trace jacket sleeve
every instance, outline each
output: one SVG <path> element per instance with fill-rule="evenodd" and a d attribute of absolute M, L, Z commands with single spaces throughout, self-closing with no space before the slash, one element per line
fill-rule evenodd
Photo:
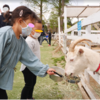
<path fill-rule="evenodd" d="M 0 32 L 0 66 L 1 64 L 3 52 L 5 48 L 7 43 L 9 43 L 9 39 L 10 40 L 9 36 L 7 32 L 4 33 Z"/>
<path fill-rule="evenodd" d="M 26 66 L 31 72 L 37 76 L 44 77 L 46 75 L 46 71 L 50 68 L 48 67 L 50 66 L 42 64 L 38 58 L 36 57 L 28 46 L 26 42 L 25 41 L 24 46 L 25 47 L 21 55 L 20 60 L 25 66 L 26 64 Z"/>

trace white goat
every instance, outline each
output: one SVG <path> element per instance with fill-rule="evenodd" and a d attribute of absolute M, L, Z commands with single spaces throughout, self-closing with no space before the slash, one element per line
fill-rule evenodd
<path fill-rule="evenodd" d="M 99 71 L 97 72 L 100 73 L 99 67 L 100 69 L 99 63 L 100 65 L 100 57 L 99 53 L 96 52 L 88 48 L 81 46 L 76 46 L 79 42 L 86 41 L 91 41 L 87 39 L 81 39 L 77 40 L 71 43 L 70 47 L 69 48 L 69 52 L 67 54 L 67 62 L 65 68 L 65 73 L 68 75 L 72 75 L 70 74 L 75 75 L 80 74 L 78 73 L 85 71 L 83 70 L 88 68 L 92 71 L 95 72 Z"/>

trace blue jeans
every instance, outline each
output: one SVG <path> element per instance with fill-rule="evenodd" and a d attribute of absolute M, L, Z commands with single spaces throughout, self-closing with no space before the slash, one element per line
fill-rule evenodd
<path fill-rule="evenodd" d="M 42 42 L 45 40 L 46 40 L 49 45 L 47 38 L 44 38 Z"/>

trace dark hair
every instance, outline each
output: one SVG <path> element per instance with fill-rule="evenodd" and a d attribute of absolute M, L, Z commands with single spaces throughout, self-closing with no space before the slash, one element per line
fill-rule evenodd
<path fill-rule="evenodd" d="M 6 4 L 2 6 L 4 7 L 2 8 L 7 7 L 9 8 L 10 11 L 10 9 L 9 5 Z"/>
<path fill-rule="evenodd" d="M 7 22 L 11 21 L 12 26 L 14 24 L 16 19 L 18 18 L 22 18 L 23 20 L 27 20 L 29 18 L 33 19 L 37 19 L 37 15 L 31 10 L 28 8 L 24 6 L 20 6 L 18 7 L 12 12 L 7 11 L 4 16 L 5 18 L 5 22 Z"/>
<path fill-rule="evenodd" d="M 37 23 L 41 23 L 42 25 L 42 21 L 38 18 L 36 21 Z"/>

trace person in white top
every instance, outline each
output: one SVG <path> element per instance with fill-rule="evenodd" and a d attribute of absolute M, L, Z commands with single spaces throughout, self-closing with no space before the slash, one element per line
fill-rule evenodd
<path fill-rule="evenodd" d="M 22 71 L 24 77 L 25 85 L 21 93 L 21 99 L 27 99 L 25 98 L 29 99 L 33 99 L 33 97 L 32 97 L 35 84 L 36 84 L 36 75 L 33 74 L 27 67 L 28 66 L 26 66 L 23 64 L 22 63 L 20 70 L 21 71 Z M 26 41 L 28 45 L 32 51 L 38 58 L 40 61 L 40 45 L 38 41 L 38 37 L 41 35 L 42 29 L 42 25 L 41 20 L 37 20 L 37 21 L 33 27 L 33 29 L 31 33 L 26 39 Z"/>

